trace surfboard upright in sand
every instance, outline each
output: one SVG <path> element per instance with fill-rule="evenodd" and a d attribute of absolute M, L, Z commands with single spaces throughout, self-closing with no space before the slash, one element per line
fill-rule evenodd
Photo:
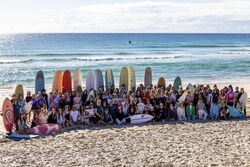
<path fill-rule="evenodd" d="M 95 72 L 91 70 L 89 71 L 88 72 L 86 76 L 86 89 L 89 90 L 96 88 L 95 87 Z"/>
<path fill-rule="evenodd" d="M 98 70 L 95 70 L 95 90 L 98 91 L 100 87 L 101 88 L 104 88 L 104 85 L 102 71 L 100 69 L 96 69 Z"/>
<path fill-rule="evenodd" d="M 174 81 L 174 87 L 177 92 L 179 88 L 181 85 L 182 87 L 182 82 L 180 77 L 178 76 L 177 76 Z"/>
<path fill-rule="evenodd" d="M 145 69 L 144 82 L 144 86 L 147 87 L 151 85 L 152 83 L 152 71 L 150 67 L 148 67 Z"/>
<path fill-rule="evenodd" d="M 128 89 L 128 81 L 129 83 L 128 79 L 129 81 L 128 74 L 128 68 L 127 67 L 123 67 L 121 70 L 120 75 L 120 79 L 119 88 L 121 89 L 123 86 L 127 91 Z"/>
<path fill-rule="evenodd" d="M 21 94 L 22 96 L 23 97 L 24 97 L 24 93 L 23 86 L 24 85 L 20 84 L 16 86 L 15 93 L 18 98 Z"/>
<path fill-rule="evenodd" d="M 38 92 L 43 90 L 44 88 L 45 90 L 45 80 L 43 70 L 42 72 L 41 70 L 37 72 L 35 80 L 35 94 L 38 94 Z"/>
<path fill-rule="evenodd" d="M 12 132 L 14 121 L 14 113 L 13 106 L 10 99 L 8 98 L 6 98 L 3 103 L 2 107 L 3 123 L 6 130 L 6 131 L 11 132 Z"/>
<path fill-rule="evenodd" d="M 165 88 L 166 87 L 166 83 L 164 78 L 162 77 L 160 77 L 158 81 L 158 88 L 162 88 L 161 87 Z"/>
<path fill-rule="evenodd" d="M 55 71 L 53 79 L 52 90 L 53 91 L 63 92 L 62 91 L 62 78 L 63 80 L 62 72 L 60 70 L 56 70 L 58 71 Z"/>
<path fill-rule="evenodd" d="M 108 68 L 105 73 L 105 86 L 106 90 L 114 90 L 115 88 L 114 78 L 112 70 Z"/>
<path fill-rule="evenodd" d="M 135 71 L 134 67 L 128 67 L 128 90 L 130 91 L 131 90 L 135 90 L 136 88 L 136 80 Z"/>
<path fill-rule="evenodd" d="M 71 74 L 69 70 L 65 70 L 63 74 L 62 87 L 62 91 L 63 93 L 67 92 L 71 92 L 72 90 L 72 81 Z"/>
<path fill-rule="evenodd" d="M 82 90 L 83 85 L 82 74 L 80 70 L 81 69 L 77 69 L 74 71 L 73 80 L 73 90 L 75 91 Z"/>

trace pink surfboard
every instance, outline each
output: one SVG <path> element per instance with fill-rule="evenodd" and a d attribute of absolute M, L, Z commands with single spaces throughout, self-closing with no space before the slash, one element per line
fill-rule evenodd
<path fill-rule="evenodd" d="M 30 129 L 29 132 L 31 134 L 46 135 L 46 134 L 57 133 L 61 128 L 61 126 L 57 124 L 41 124 L 43 125 L 39 125 Z"/>
<path fill-rule="evenodd" d="M 4 126 L 6 130 L 6 131 L 11 132 L 13 128 L 14 120 L 14 113 L 13 106 L 10 99 L 8 98 L 6 98 L 3 103 L 2 108 L 3 120 Z"/>

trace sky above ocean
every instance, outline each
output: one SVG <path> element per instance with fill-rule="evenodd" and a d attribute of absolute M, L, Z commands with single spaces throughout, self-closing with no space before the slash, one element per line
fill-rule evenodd
<path fill-rule="evenodd" d="M 232 33 L 241 33 L 250 32 L 250 0 L 214 0 L 210 1 L 200 0 L 170 0 L 166 1 L 160 0 L 96 0 L 89 1 L 85 0 L 76 0 L 72 1 L 66 0 L 16 0 L 0 0 L 0 33 L 23 33 L 46 32 L 138 32 L 188 32 Z"/>

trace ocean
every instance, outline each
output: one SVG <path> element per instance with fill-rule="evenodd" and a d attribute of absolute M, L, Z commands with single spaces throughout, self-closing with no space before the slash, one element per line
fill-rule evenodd
<path fill-rule="evenodd" d="M 153 72 L 153 83 L 156 84 L 159 77 L 163 76 L 166 80 L 166 84 L 172 84 L 176 76 L 180 76 L 184 84 L 190 83 L 195 84 L 201 83 L 205 84 L 214 83 L 242 83 L 249 82 L 250 76 L 250 34 L 155 34 L 133 33 L 129 34 L 123 33 L 112 34 L 108 33 L 96 33 L 92 34 L 86 33 L 61 33 L 57 34 L 51 33 L 46 34 L 12 34 L 0 35 L 0 88 L 14 88 L 18 83 L 28 87 L 34 87 L 36 73 L 40 70 L 44 70 L 46 81 L 46 87 L 50 88 L 51 86 L 54 71 L 58 69 L 63 70 L 69 69 L 73 72 L 76 68 L 80 68 L 83 74 L 83 81 L 86 82 L 85 78 L 88 70 L 101 69 L 104 75 L 105 70 L 110 67 L 113 71 L 116 85 L 119 85 L 119 79 L 120 71 L 123 66 L 134 66 L 136 71 L 136 76 L 137 84 L 144 82 L 144 71 L 147 66 L 151 67 Z"/>

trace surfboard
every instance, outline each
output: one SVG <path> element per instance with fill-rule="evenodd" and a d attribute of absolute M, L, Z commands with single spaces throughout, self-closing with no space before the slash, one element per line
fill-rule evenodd
<path fill-rule="evenodd" d="M 134 67 L 128 67 L 128 75 L 129 73 L 128 80 L 128 90 L 130 91 L 131 90 L 135 90 L 136 88 L 136 80 L 135 71 Z"/>
<path fill-rule="evenodd" d="M 145 123 L 151 121 L 154 117 L 152 115 L 146 114 L 138 114 L 136 115 L 130 116 L 130 124 L 136 124 Z"/>
<path fill-rule="evenodd" d="M 2 107 L 3 123 L 6 130 L 6 131 L 11 132 L 13 128 L 14 120 L 14 113 L 13 106 L 10 99 L 8 98 L 6 98 L 3 103 Z"/>
<path fill-rule="evenodd" d="M 97 91 L 99 91 L 99 88 L 104 88 L 104 85 L 102 71 L 100 69 L 96 69 L 98 70 L 95 70 L 95 88 L 93 88 Z"/>
<path fill-rule="evenodd" d="M 147 87 L 151 85 L 152 83 L 152 71 L 150 67 L 148 67 L 145 69 L 144 82 L 144 86 Z"/>
<path fill-rule="evenodd" d="M 30 112 L 32 107 L 33 101 L 31 101 L 29 102 L 24 105 L 24 109 L 25 111 L 23 112 L 28 113 Z"/>
<path fill-rule="evenodd" d="M 39 125 L 30 129 L 29 128 L 29 133 L 35 135 L 44 135 L 53 133 L 57 133 L 61 128 L 61 126 L 57 124 L 41 124 L 43 125 Z"/>
<path fill-rule="evenodd" d="M 52 87 L 52 91 L 55 91 L 62 92 L 62 72 L 60 70 L 56 70 L 58 71 L 55 71 L 53 79 Z"/>
<path fill-rule="evenodd" d="M 22 96 L 23 97 L 24 97 L 24 93 L 23 86 L 24 85 L 20 84 L 16 86 L 15 93 L 17 97 L 18 98 L 21 94 Z"/>
<path fill-rule="evenodd" d="M 180 102 L 184 102 L 186 98 L 187 94 L 186 90 L 178 100 Z"/>
<path fill-rule="evenodd" d="M 165 88 L 166 87 L 166 83 L 164 78 L 162 77 L 160 77 L 158 81 L 158 88 L 164 87 Z"/>
<path fill-rule="evenodd" d="M 128 78 L 129 80 L 128 75 L 128 68 L 127 67 L 123 67 L 121 70 L 120 75 L 120 79 L 119 88 L 122 89 L 120 88 L 125 87 L 126 90 L 128 90 Z"/>
<path fill-rule="evenodd" d="M 246 92 L 244 92 L 239 99 L 240 105 L 241 103 L 244 107 L 246 105 L 248 96 Z"/>
<path fill-rule="evenodd" d="M 43 70 L 42 72 L 41 70 L 37 72 L 35 80 L 35 94 L 38 94 L 38 92 L 43 90 L 44 88 L 45 90 L 45 82 Z"/>
<path fill-rule="evenodd" d="M 187 86 L 192 93 L 194 93 L 194 87 L 190 82 Z"/>
<path fill-rule="evenodd" d="M 105 86 L 106 90 L 114 90 L 115 88 L 114 78 L 112 70 L 109 68 L 108 68 L 105 73 Z"/>
<path fill-rule="evenodd" d="M 67 92 L 71 92 L 72 90 L 72 81 L 71 74 L 69 70 L 65 70 L 63 74 L 62 87 L 62 91 L 63 93 Z"/>
<path fill-rule="evenodd" d="M 82 74 L 80 70 L 81 69 L 77 69 L 74 71 L 73 80 L 73 90 L 75 91 L 82 90 L 83 85 Z"/>
<path fill-rule="evenodd" d="M 178 76 L 177 76 L 174 81 L 174 87 L 177 92 L 179 88 L 181 85 L 182 87 L 182 82 L 180 77 Z"/>
<path fill-rule="evenodd" d="M 7 136 L 6 137 L 10 139 L 28 139 L 37 138 L 40 136 L 38 135 L 24 134 L 13 133 Z"/>
<path fill-rule="evenodd" d="M 86 89 L 89 90 L 96 88 L 95 87 L 95 72 L 91 70 L 89 71 L 88 72 L 86 76 Z"/>

